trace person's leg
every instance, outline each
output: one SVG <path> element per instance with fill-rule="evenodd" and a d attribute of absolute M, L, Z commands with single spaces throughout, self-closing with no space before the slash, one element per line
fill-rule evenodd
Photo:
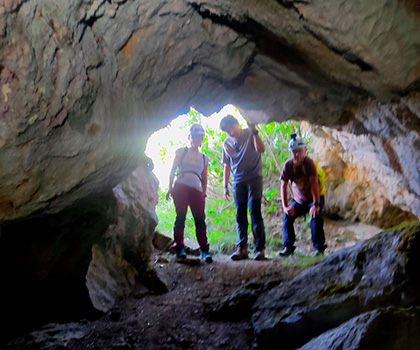
<path fill-rule="evenodd" d="M 208 240 L 206 234 L 205 211 L 205 200 L 204 196 L 202 192 L 195 189 L 189 188 L 189 194 L 190 202 L 189 200 L 190 207 L 194 220 L 195 224 L 197 241 L 200 247 L 201 251 L 208 252 L 209 248 Z"/>
<path fill-rule="evenodd" d="M 294 245 L 295 241 L 295 236 L 294 223 L 296 218 L 300 216 L 305 214 L 305 207 L 300 204 L 293 200 L 289 205 L 295 207 L 295 212 L 293 216 L 290 216 L 284 213 L 283 218 L 283 246 L 287 248 L 293 252 L 295 249 Z"/>
<path fill-rule="evenodd" d="M 241 183 L 239 184 L 233 184 L 233 194 L 236 210 L 236 217 L 237 235 L 236 248 L 235 252 L 231 255 L 231 259 L 236 261 L 237 260 L 248 259 L 247 244 L 247 231 L 248 227 L 247 210 L 247 203 L 248 193 L 246 184 Z"/>
<path fill-rule="evenodd" d="M 323 253 L 326 248 L 325 242 L 324 223 L 322 216 L 322 210 L 324 206 L 324 196 L 320 196 L 320 209 L 319 213 L 316 217 L 311 219 L 311 228 L 312 240 L 314 248 L 318 251 L 322 253 Z"/>
<path fill-rule="evenodd" d="M 186 216 L 188 205 L 189 198 L 186 188 L 189 187 L 182 184 L 175 184 L 172 194 L 173 199 L 175 207 L 176 215 L 174 226 L 174 244 L 175 250 L 178 254 L 184 247 L 184 232 Z"/>
<path fill-rule="evenodd" d="M 261 208 L 262 188 L 263 184 L 262 177 L 257 178 L 253 179 L 249 182 L 249 206 L 251 215 L 252 225 L 252 230 L 254 238 L 255 247 L 256 251 L 263 251 L 265 248 L 265 233 L 264 224 L 261 212 Z"/>
<path fill-rule="evenodd" d="M 247 238 L 248 240 L 247 233 L 248 225 L 247 210 L 248 194 L 247 185 L 242 183 L 238 183 L 233 185 L 233 193 L 236 210 L 237 239 L 236 244 L 237 246 L 246 247 L 247 245 Z"/>

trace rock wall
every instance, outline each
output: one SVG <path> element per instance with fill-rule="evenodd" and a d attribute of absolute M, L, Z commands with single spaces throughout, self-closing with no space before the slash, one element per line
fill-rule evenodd
<path fill-rule="evenodd" d="M 354 112 L 354 120 L 341 130 L 324 127 L 308 127 L 315 135 L 313 145 L 313 156 L 326 171 L 326 184 L 328 189 L 326 195 L 326 209 L 329 215 L 337 215 L 342 218 L 374 224 L 383 227 L 390 227 L 407 220 L 414 220 L 420 211 L 420 157 L 418 153 L 420 136 L 420 121 L 418 117 L 420 109 L 420 95 L 409 99 L 404 99 L 398 104 L 391 104 L 387 105 L 370 103 L 363 106 Z"/>
<path fill-rule="evenodd" d="M 2 311 L 0 318 L 2 329 L 0 340 L 51 321 L 66 322 L 76 319 L 95 317 L 99 310 L 104 312 L 110 309 L 140 283 L 156 292 L 162 291 L 162 286 L 153 282 L 153 273 L 148 272 L 152 235 L 157 222 L 154 210 L 157 200 L 157 180 L 148 167 L 144 166 L 137 169 L 132 176 L 109 192 L 78 202 L 60 213 L 41 216 L 3 226 L 0 238 L 0 279 L 2 283 L 0 290 L 0 307 Z"/>
<path fill-rule="evenodd" d="M 368 349 L 367 344 L 372 344 L 372 338 L 376 339 L 376 348 L 387 349 L 416 347 L 420 342 L 420 338 L 414 325 L 410 327 L 410 321 L 418 320 L 420 280 L 418 271 L 415 267 L 419 263 L 420 235 L 420 225 L 418 221 L 401 226 L 395 230 L 385 231 L 368 240 L 353 247 L 341 250 L 325 258 L 318 264 L 305 270 L 292 281 L 283 283 L 260 296 L 254 305 L 252 320 L 259 345 L 265 349 L 276 349 L 280 341 L 283 349 L 316 349 L 322 341 L 326 349 Z M 398 328 L 397 334 L 390 330 L 380 337 L 382 329 L 374 324 L 391 325 Z M 383 310 L 390 307 L 397 309 L 392 312 Z M 349 347 L 341 347 L 345 343 Z M 410 313 L 404 312 L 411 308 Z M 397 338 L 391 337 L 393 333 Z M 359 323 L 359 327 L 354 326 Z"/>
<path fill-rule="evenodd" d="M 356 126 L 363 125 L 367 132 L 377 132 L 382 113 L 375 100 L 385 103 L 407 96 L 418 88 L 420 69 L 418 46 L 420 35 L 418 9 L 409 2 L 382 0 L 367 4 L 357 1 L 312 2 L 290 1 L 198 1 L 182 0 L 167 1 L 44 0 L 2 0 L 0 4 L 1 95 L 0 106 L 0 221 L 13 220 L 39 212 L 56 213 L 80 199 L 115 187 L 138 166 L 148 135 L 193 105 L 207 115 L 228 103 L 233 103 L 251 120 L 262 122 L 295 118 L 337 128 L 353 121 L 353 110 L 369 97 L 374 101 L 366 106 L 372 110 Z M 388 153 L 405 152 L 404 147 L 387 143 Z M 415 125 L 419 115 L 417 107 L 411 110 Z M 407 123 L 403 131 L 410 134 L 413 126 Z M 418 160 L 419 147 L 410 147 Z M 420 216 L 417 206 L 411 211 Z M 410 104 L 411 96 L 402 105 Z"/>
<path fill-rule="evenodd" d="M 374 2 L 348 1 L 303 1 L 155 0 L 0 0 L 0 227 L 1 271 L 9 288 L 2 290 L 1 302 L 24 296 L 19 291 L 31 287 L 42 306 L 50 300 L 49 309 L 54 315 L 54 304 L 59 315 L 79 315 L 81 309 L 68 302 L 66 312 L 59 307 L 67 300 L 79 300 L 84 309 L 107 309 L 130 289 L 137 273 L 143 268 L 149 248 L 147 235 L 153 226 L 151 207 L 127 202 L 126 185 L 120 185 L 139 165 L 147 163 L 143 153 L 149 135 L 192 106 L 208 115 L 228 103 L 234 103 L 247 119 L 259 123 L 297 119 L 332 128 L 329 132 L 343 148 L 337 161 L 351 162 L 381 188 L 381 194 L 393 205 L 420 217 L 418 121 L 420 116 L 418 97 L 420 72 L 419 51 L 420 43 L 419 8 L 411 1 L 378 0 Z M 19 313 L 29 309 L 40 312 L 35 304 L 29 301 L 19 305 Z M 134 200 L 147 203 L 147 191 L 140 191 Z M 139 237 L 137 222 L 144 222 L 144 238 Z"/>
<path fill-rule="evenodd" d="M 152 236 L 158 221 L 154 209 L 157 203 L 157 191 L 158 183 L 156 178 L 150 173 L 150 169 L 139 168 L 127 179 L 113 189 L 113 195 L 117 203 L 117 212 L 115 224 L 111 224 L 104 235 L 101 242 L 95 243 L 92 247 L 92 259 L 89 265 L 86 277 L 86 283 L 93 306 L 97 309 L 106 312 L 131 292 L 139 280 L 149 285 L 147 270 L 149 270 L 149 260 L 152 248 Z"/>

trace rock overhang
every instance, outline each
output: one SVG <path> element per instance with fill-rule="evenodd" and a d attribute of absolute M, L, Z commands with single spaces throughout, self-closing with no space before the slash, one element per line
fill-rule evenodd
<path fill-rule="evenodd" d="M 294 119 L 384 138 L 400 115 L 392 112 L 403 104 L 413 114 L 414 125 L 402 118 L 397 138 L 411 133 L 410 139 L 418 135 L 419 102 L 415 91 L 420 77 L 418 41 L 420 30 L 417 12 L 409 12 L 409 4 L 383 0 L 373 5 L 347 1 L 316 3 L 295 1 L 201 1 L 147 2 L 143 1 L 121 2 L 46 1 L 42 3 L 15 0 L 2 8 L 2 110 L 0 142 L 1 181 L 0 220 L 12 220 L 40 212 L 57 213 L 86 195 L 112 188 L 130 174 L 144 159 L 142 155 L 148 135 L 191 106 L 208 115 L 230 102 L 238 107 L 245 117 L 255 122 Z M 413 166 L 409 175 L 401 174 L 407 186 L 418 177 L 418 168 Z M 390 125 L 383 127 L 381 109 L 391 112 Z M 414 146 L 411 151 L 418 159 L 420 150 Z M 418 199 L 420 191 L 410 188 Z M 383 146 L 390 153 L 393 146 Z M 403 147 L 395 151 L 400 157 Z"/>

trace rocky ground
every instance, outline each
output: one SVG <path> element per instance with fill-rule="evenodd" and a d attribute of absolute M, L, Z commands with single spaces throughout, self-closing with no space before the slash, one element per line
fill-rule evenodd
<path fill-rule="evenodd" d="M 249 312 L 253 301 L 260 292 L 272 285 L 291 279 L 307 266 L 317 262 L 318 258 L 308 258 L 304 255 L 311 253 L 310 237 L 303 237 L 298 243 L 297 256 L 281 259 L 271 252 L 265 261 L 246 260 L 237 262 L 231 261 L 227 255 L 215 255 L 213 263 L 209 264 L 200 261 L 198 257 L 190 256 L 186 263 L 176 262 L 172 254 L 156 250 L 152 257 L 152 263 L 159 277 L 167 286 L 169 292 L 158 295 L 152 294 L 145 287 L 139 286 L 135 293 L 100 319 L 93 321 L 84 320 L 66 325 L 51 324 L 37 331 L 15 340 L 4 348 L 8 350 L 31 349 L 67 349 L 78 350 L 95 349 L 99 350 L 140 349 L 239 349 L 244 350 L 257 348 L 250 323 Z M 351 226 L 327 221 L 326 228 L 329 245 L 327 253 L 366 238 L 379 230 L 371 227 Z M 231 304 L 239 301 L 238 312 L 224 311 L 223 306 L 227 299 Z M 238 290 L 245 290 L 253 292 L 228 300 Z"/>
<path fill-rule="evenodd" d="M 248 318 L 237 320 L 231 315 L 221 315 L 232 320 L 223 320 L 215 316 L 213 310 L 237 289 L 251 282 L 255 285 L 264 284 L 267 280 L 290 279 L 303 269 L 295 266 L 285 266 L 280 259 L 271 259 L 260 262 L 249 260 L 234 262 L 224 255 L 214 257 L 214 262 L 210 264 L 202 262 L 196 257 L 190 257 L 187 264 L 176 262 L 171 254 L 155 252 L 154 262 L 158 275 L 168 288 L 168 292 L 160 295 L 154 295 L 141 286 L 134 294 L 101 318 L 92 322 L 85 321 L 64 325 L 49 325 L 10 344 L 6 349 L 33 349 L 42 343 L 42 349 L 71 349 L 76 350 L 95 349 L 99 350 L 114 349 L 237 349 L 245 350 L 253 348 L 253 335 Z"/>

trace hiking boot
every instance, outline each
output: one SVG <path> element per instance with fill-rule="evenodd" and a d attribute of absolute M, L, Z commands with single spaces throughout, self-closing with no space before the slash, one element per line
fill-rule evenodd
<path fill-rule="evenodd" d="M 186 258 L 186 254 L 184 249 L 182 249 L 176 252 L 176 256 L 177 260 L 185 260 Z"/>
<path fill-rule="evenodd" d="M 257 250 L 255 254 L 254 255 L 254 260 L 260 261 L 265 260 L 265 257 L 264 250 Z"/>
<path fill-rule="evenodd" d="M 201 251 L 200 255 L 203 261 L 205 261 L 207 263 L 212 263 L 213 261 L 211 254 L 209 252 Z"/>
<path fill-rule="evenodd" d="M 287 247 L 283 247 L 283 249 L 276 254 L 283 257 L 287 257 L 290 256 L 294 254 L 294 249 L 291 249 Z"/>
<path fill-rule="evenodd" d="M 247 246 L 241 247 L 239 244 L 236 248 L 236 251 L 231 255 L 231 259 L 235 261 L 240 260 L 247 259 L 248 257 Z"/>

